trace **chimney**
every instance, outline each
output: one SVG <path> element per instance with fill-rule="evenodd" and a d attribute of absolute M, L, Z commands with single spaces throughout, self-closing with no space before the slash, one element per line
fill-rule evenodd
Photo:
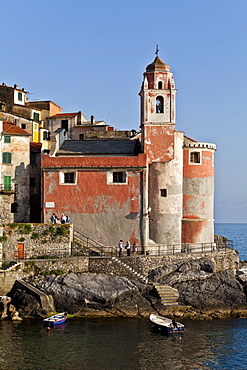
<path fill-rule="evenodd" d="M 77 121 L 77 125 L 81 125 L 81 120 L 82 112 L 80 111 L 78 111 Z"/>
<path fill-rule="evenodd" d="M 14 88 L 17 89 L 18 89 L 18 85 L 16 84 L 14 84 Z"/>
<path fill-rule="evenodd" d="M 94 115 L 91 115 L 91 124 L 95 124 L 95 119 Z"/>

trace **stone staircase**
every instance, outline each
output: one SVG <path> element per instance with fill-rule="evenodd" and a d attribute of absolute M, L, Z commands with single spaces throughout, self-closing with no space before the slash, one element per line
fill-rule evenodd
<path fill-rule="evenodd" d="M 113 255 L 112 260 L 115 262 L 125 270 L 128 275 L 130 275 L 141 282 L 146 283 L 148 282 L 148 277 L 137 271 L 127 263 L 126 259 L 122 258 L 124 257 L 119 258 L 114 256 Z"/>
<path fill-rule="evenodd" d="M 178 290 L 169 286 L 160 284 L 154 284 L 154 286 L 160 298 L 163 305 L 166 306 L 177 306 L 178 304 L 177 299 L 178 301 L 179 295 L 179 294 Z"/>

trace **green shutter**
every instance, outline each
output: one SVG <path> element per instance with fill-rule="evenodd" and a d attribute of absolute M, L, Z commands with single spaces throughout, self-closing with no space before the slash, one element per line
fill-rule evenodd
<path fill-rule="evenodd" d="M 22 101 L 22 93 L 20 92 L 18 92 L 18 100 L 21 101 Z"/>
<path fill-rule="evenodd" d="M 4 176 L 4 190 L 7 191 L 11 191 L 11 176 Z"/>
<path fill-rule="evenodd" d="M 40 118 L 40 117 L 39 113 L 34 112 L 33 117 L 34 120 L 39 120 Z"/>
<path fill-rule="evenodd" d="M 11 136 L 7 135 L 9 136 L 4 136 L 4 143 L 10 143 L 11 141 Z"/>
<path fill-rule="evenodd" d="M 3 154 L 3 164 L 10 164 L 11 162 L 11 153 L 5 152 Z"/>

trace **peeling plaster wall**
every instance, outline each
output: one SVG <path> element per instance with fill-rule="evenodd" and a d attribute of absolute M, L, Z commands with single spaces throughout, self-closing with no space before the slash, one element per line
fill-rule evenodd
<path fill-rule="evenodd" d="M 153 163 L 150 167 L 149 178 L 149 205 L 151 208 L 149 226 L 150 233 L 149 236 L 155 243 L 168 244 L 181 244 L 181 229 L 182 207 L 182 198 L 183 154 L 182 146 L 183 140 L 183 132 L 176 131 L 174 136 L 175 138 L 175 157 L 173 160 L 166 162 Z M 162 189 L 167 191 L 167 196 L 161 196 L 161 191 Z"/>
<path fill-rule="evenodd" d="M 75 184 L 60 184 L 60 172 L 65 169 L 45 169 L 43 173 L 44 193 L 44 208 L 43 210 L 44 222 L 49 222 L 53 212 L 57 212 L 59 217 L 63 213 L 70 216 L 71 220 L 76 230 L 89 237 L 101 243 L 111 246 L 116 246 L 120 239 L 126 240 L 130 240 L 131 243 L 136 242 L 140 245 L 143 234 L 143 170 L 139 168 L 122 167 L 130 163 L 135 164 L 141 163 L 147 157 L 143 156 L 120 158 L 122 157 L 78 158 L 64 158 L 44 157 L 43 164 L 54 163 L 66 165 L 68 159 L 70 164 L 70 170 L 77 171 L 77 179 Z M 117 170 L 127 171 L 127 179 L 126 183 L 109 183 L 109 173 Z M 118 167 L 98 168 L 83 168 L 83 161 L 89 165 L 98 164 L 98 166 L 114 163 L 118 163 Z M 79 168 L 73 168 L 73 162 L 78 164 L 80 162 L 82 166 Z"/>
<path fill-rule="evenodd" d="M 189 163 L 190 150 L 186 148 L 184 151 L 184 169 L 183 192 L 183 215 L 182 228 L 183 232 L 182 241 L 184 243 L 207 242 L 214 242 L 214 182 L 214 171 L 213 160 L 214 152 L 213 150 L 209 150 L 194 148 L 194 151 L 200 150 L 201 156 L 201 163 L 199 164 Z"/>
<path fill-rule="evenodd" d="M 174 158 L 174 125 L 145 125 L 145 129 L 143 133 L 144 147 L 144 151 L 148 156 L 148 163 L 157 162 L 161 162 L 168 161 Z"/>

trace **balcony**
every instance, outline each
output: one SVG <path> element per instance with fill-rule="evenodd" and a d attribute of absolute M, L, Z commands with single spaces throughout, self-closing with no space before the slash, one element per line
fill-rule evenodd
<path fill-rule="evenodd" d="M 3 194 L 14 194 L 18 193 L 18 185 L 16 184 L 0 184 L 0 193 Z"/>

